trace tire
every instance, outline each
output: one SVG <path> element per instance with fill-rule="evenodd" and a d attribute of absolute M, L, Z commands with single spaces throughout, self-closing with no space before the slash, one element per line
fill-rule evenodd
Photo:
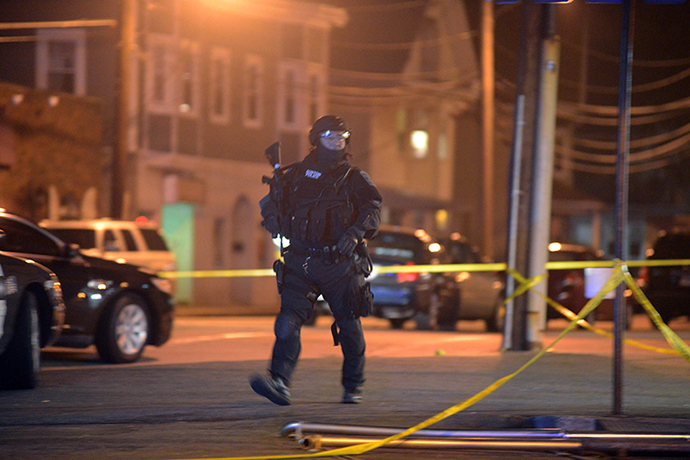
<path fill-rule="evenodd" d="M 393 319 L 389 319 L 392 329 L 402 329 L 406 319 L 402 318 L 391 318 Z"/>
<path fill-rule="evenodd" d="M 500 298 L 496 302 L 494 308 L 491 318 L 485 320 L 486 324 L 486 328 L 488 332 L 503 332 L 505 325 L 505 306 Z"/>
<path fill-rule="evenodd" d="M 0 389 L 5 390 L 32 389 L 37 387 L 40 368 L 40 334 L 37 307 L 38 303 L 34 293 L 26 292 L 22 299 L 16 320 L 14 334 L 3 356 L 0 357 Z"/>
<path fill-rule="evenodd" d="M 129 363 L 137 361 L 142 354 L 150 333 L 150 321 L 146 304 L 142 298 L 134 294 L 127 294 L 118 298 L 113 305 L 105 311 L 99 329 L 95 338 L 95 342 L 99 355 L 103 361 L 114 363 Z"/>
<path fill-rule="evenodd" d="M 455 331 L 460 312 L 460 297 L 459 293 L 457 293 L 445 299 L 445 305 L 442 301 L 438 317 L 438 329 L 442 331 Z"/>
<path fill-rule="evenodd" d="M 442 305 L 439 294 L 436 292 L 432 292 L 429 299 L 428 313 L 419 312 L 415 314 L 414 319 L 416 323 L 416 330 L 436 330 L 438 326 L 439 315 Z"/>

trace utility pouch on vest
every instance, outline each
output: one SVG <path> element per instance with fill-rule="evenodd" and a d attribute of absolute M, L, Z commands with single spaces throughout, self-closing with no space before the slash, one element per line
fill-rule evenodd
<path fill-rule="evenodd" d="M 354 255 L 354 259 L 357 273 L 362 275 L 366 278 L 370 275 L 373 269 L 373 263 L 370 255 L 365 240 L 356 247 Z"/>
<path fill-rule="evenodd" d="M 279 259 L 274 261 L 273 265 L 273 269 L 276 274 L 276 279 L 278 291 L 280 293 L 282 293 L 284 281 L 285 273 L 285 263 Z"/>
<path fill-rule="evenodd" d="M 304 241 L 308 241 L 308 234 L 307 234 L 309 223 L 310 218 L 309 213 L 309 208 L 304 207 L 296 210 L 292 217 L 291 226 L 291 235 L 295 238 Z"/>
<path fill-rule="evenodd" d="M 373 314 L 373 294 L 371 291 L 369 282 L 366 282 L 360 290 L 358 298 L 358 311 L 355 311 L 355 317 L 367 317 Z"/>
<path fill-rule="evenodd" d="M 371 291 L 371 284 L 367 281 L 362 288 L 360 292 L 360 306 L 361 310 L 359 316 L 366 318 L 374 313 L 374 295 Z"/>

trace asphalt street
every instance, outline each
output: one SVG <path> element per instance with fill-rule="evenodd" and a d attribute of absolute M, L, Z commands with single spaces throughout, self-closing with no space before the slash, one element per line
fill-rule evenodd
<path fill-rule="evenodd" d="M 462 402 L 522 367 L 536 352 L 500 352 L 501 335 L 484 333 L 481 323 L 460 323 L 457 332 L 392 331 L 386 322 L 374 319 L 364 321 L 368 352 L 365 402 L 360 405 L 340 405 L 340 355 L 330 336 L 328 318 L 320 318 L 316 327 L 303 329 L 303 355 L 293 382 L 293 406 L 276 406 L 252 392 L 246 380 L 251 373 L 265 369 L 272 344 L 272 317 L 178 317 L 172 340 L 161 348 L 148 347 L 142 360 L 137 364 L 116 366 L 101 364 L 92 350 L 50 349 L 43 354 L 44 364 L 38 389 L 0 393 L 0 459 L 182 459 L 301 455 L 309 454 L 297 442 L 280 436 L 282 427 L 297 422 L 362 426 L 408 428 Z M 564 431 L 592 428 L 595 433 L 623 433 L 690 434 L 690 364 L 679 356 L 625 345 L 623 416 L 612 416 L 612 341 L 583 330 L 574 330 L 531 366 L 473 405 L 429 427 L 440 430 L 528 430 L 545 423 Z M 630 458 L 687 458 L 687 453 L 635 452 L 624 448 L 603 452 L 599 451 L 520 448 L 488 449 L 466 448 L 447 450 L 382 448 L 356 457 L 366 459 L 509 458 L 601 458 L 623 456 Z M 669 348 L 659 333 L 653 330 L 645 317 L 639 317 L 626 337 L 648 345 Z M 552 322 L 543 339 L 547 345 L 567 323 Z M 671 324 L 686 342 L 690 339 L 690 325 L 686 322 Z M 610 322 L 600 325 L 610 330 Z"/>

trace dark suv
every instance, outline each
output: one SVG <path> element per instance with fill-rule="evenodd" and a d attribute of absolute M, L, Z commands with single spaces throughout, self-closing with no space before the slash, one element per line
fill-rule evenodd
<path fill-rule="evenodd" d="M 422 230 L 415 230 L 392 226 L 381 226 L 378 235 L 368 242 L 369 252 L 373 261 L 374 269 L 369 279 L 374 297 L 374 315 L 389 320 L 393 328 L 401 328 L 406 321 L 414 317 L 418 328 L 425 329 L 437 326 L 441 329 L 453 329 L 458 318 L 459 298 L 458 286 L 453 274 L 421 272 L 399 273 L 383 273 L 385 267 L 395 265 L 428 265 L 448 262 L 448 256 L 443 246 Z"/>
<path fill-rule="evenodd" d="M 690 316 L 690 265 L 680 266 L 646 266 L 641 268 L 638 274 L 638 284 L 642 287 L 643 291 L 660 315 L 663 321 L 667 323 L 677 317 Z M 661 260 L 690 259 L 690 232 L 686 231 L 662 232 L 654 245 L 648 260 Z"/>

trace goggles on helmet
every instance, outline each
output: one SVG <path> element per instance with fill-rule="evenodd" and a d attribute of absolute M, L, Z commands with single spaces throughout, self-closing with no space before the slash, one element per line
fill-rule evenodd
<path fill-rule="evenodd" d="M 318 135 L 322 138 L 329 140 L 347 140 L 350 136 L 351 132 L 347 131 L 325 130 Z"/>

